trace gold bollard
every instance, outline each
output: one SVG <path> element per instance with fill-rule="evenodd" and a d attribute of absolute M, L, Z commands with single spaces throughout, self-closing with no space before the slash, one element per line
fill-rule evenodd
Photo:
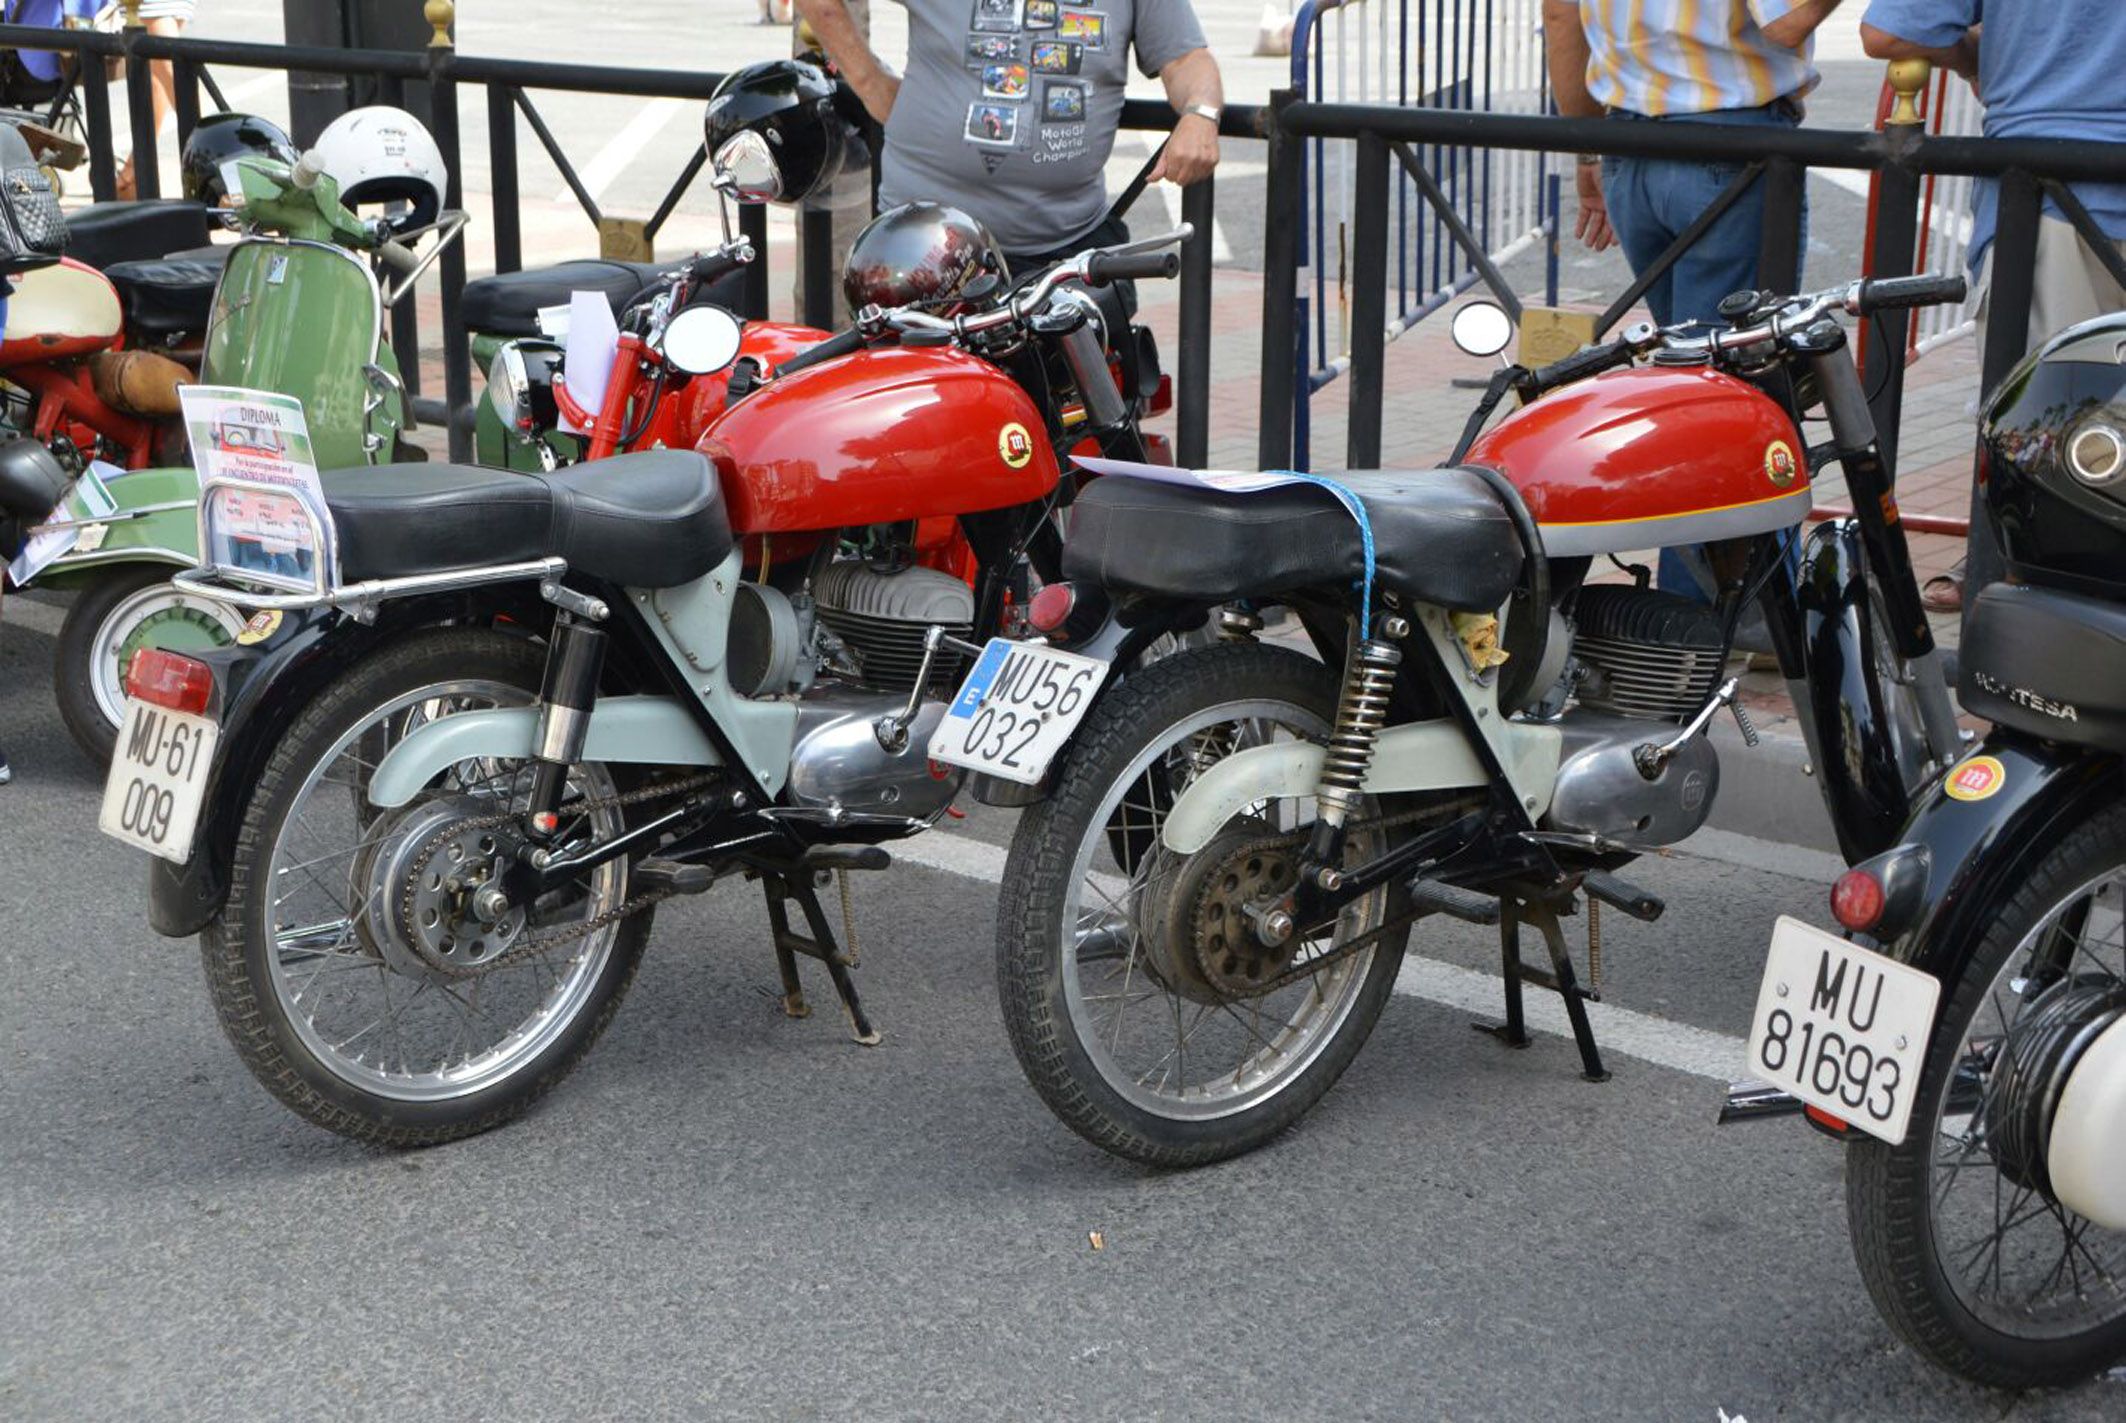
<path fill-rule="evenodd" d="M 1917 126 L 1923 122 L 1918 106 L 1919 96 L 1926 90 L 1932 75 L 1932 65 L 1925 59 L 1912 58 L 1889 62 L 1887 69 L 1887 79 L 1896 95 L 1891 112 L 1885 122 L 1889 126 Z"/>
<path fill-rule="evenodd" d="M 140 7 L 144 0 L 121 0 L 125 13 L 124 28 L 130 30 L 139 30 L 145 28 L 140 13 Z"/>
<path fill-rule="evenodd" d="M 431 24 L 434 32 L 429 48 L 453 48 L 453 43 L 449 32 L 454 21 L 455 7 L 451 0 L 426 0 L 423 9 L 424 18 Z"/>

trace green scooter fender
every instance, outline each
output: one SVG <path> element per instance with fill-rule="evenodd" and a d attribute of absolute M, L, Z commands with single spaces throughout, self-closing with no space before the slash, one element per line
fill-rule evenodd
<path fill-rule="evenodd" d="M 84 524 L 74 546 L 31 580 L 35 586 L 62 589 L 82 587 L 113 565 L 147 562 L 189 567 L 196 563 L 198 476 L 189 466 L 134 471 L 108 481 L 107 487 L 116 507 L 110 516 Z M 87 511 L 72 494 L 66 504 L 68 518 L 86 519 Z"/>

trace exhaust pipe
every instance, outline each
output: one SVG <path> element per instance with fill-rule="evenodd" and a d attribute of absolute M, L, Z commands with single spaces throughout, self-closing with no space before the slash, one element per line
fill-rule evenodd
<path fill-rule="evenodd" d="M 1718 1118 L 1719 1125 L 1796 1115 L 1803 1113 L 1807 1104 L 1778 1087 L 1760 1080 L 1749 1079 L 1731 1083 Z"/>

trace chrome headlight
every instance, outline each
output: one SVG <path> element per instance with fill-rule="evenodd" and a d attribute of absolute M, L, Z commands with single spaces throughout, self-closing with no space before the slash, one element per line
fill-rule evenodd
<path fill-rule="evenodd" d="M 2126 435 L 2110 423 L 2098 419 L 2085 422 L 2066 442 L 2066 463 L 2077 479 L 2088 485 L 2102 487 L 2117 483 L 2126 473 Z"/>
<path fill-rule="evenodd" d="M 492 360 L 487 379 L 488 398 L 504 429 L 514 435 L 529 435 L 533 426 L 530 384 L 521 348 L 512 341 L 500 347 Z"/>

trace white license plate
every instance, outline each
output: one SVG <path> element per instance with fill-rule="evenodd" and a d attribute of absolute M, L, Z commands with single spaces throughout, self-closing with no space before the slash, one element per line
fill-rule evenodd
<path fill-rule="evenodd" d="M 98 826 L 105 834 L 180 864 L 189 857 L 218 735 L 218 725 L 210 718 L 178 712 L 129 698 L 106 783 Z"/>
<path fill-rule="evenodd" d="M 1784 915 L 1775 925 L 1747 1047 L 1748 1071 L 1862 1131 L 1894 1144 L 1906 1134 L 1940 991 L 1940 981 L 1929 974 Z"/>
<path fill-rule="evenodd" d="M 930 758 L 1025 784 L 1037 783 L 1086 712 L 1108 671 L 1108 663 L 1037 644 L 994 638 L 988 642 L 935 731 L 928 748 Z"/>

